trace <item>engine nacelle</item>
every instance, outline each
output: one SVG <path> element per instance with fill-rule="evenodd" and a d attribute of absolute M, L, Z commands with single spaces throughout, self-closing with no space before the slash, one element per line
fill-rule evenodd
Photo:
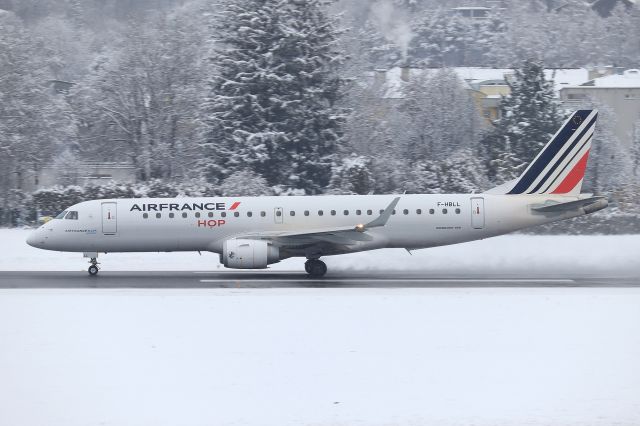
<path fill-rule="evenodd" d="M 279 254 L 279 248 L 274 246 L 263 240 L 234 239 L 223 242 L 223 250 L 221 256 L 221 260 L 225 267 L 240 269 L 260 269 L 265 268 L 269 264 L 275 263 L 280 261 Z"/>

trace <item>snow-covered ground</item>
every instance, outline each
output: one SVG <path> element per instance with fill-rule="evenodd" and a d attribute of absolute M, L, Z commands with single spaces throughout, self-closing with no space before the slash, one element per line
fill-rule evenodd
<path fill-rule="evenodd" d="M 638 426 L 640 415 L 640 289 L 549 288 L 497 289 L 331 289 L 73 290 L 0 290 L 0 426 L 186 425 L 325 426 L 332 425 L 553 426 Z"/>
<path fill-rule="evenodd" d="M 417 426 L 509 426 L 638 426 L 640 416 L 640 288 L 481 288 L 376 289 L 372 288 L 284 289 L 120 289 L 0 290 L 0 426 L 90 426 L 99 425 L 148 426 L 252 425 L 259 426 Z M 429 273 L 525 274 L 564 273 L 639 276 L 640 236 L 538 237 L 517 235 L 416 252 L 412 255 L 397 249 L 328 258 L 331 270 L 419 270 Z M 0 230 L 0 270 L 83 270 L 86 266 L 79 255 L 35 250 L 24 243 L 28 230 Z M 105 270 L 211 270 L 219 267 L 213 254 L 163 253 L 159 254 L 110 254 L 101 258 Z M 280 269 L 302 269 L 300 260 L 289 260 L 274 266 Z"/>
<path fill-rule="evenodd" d="M 390 249 L 324 258 L 330 271 L 371 270 L 423 271 L 436 273 L 462 271 L 493 274 L 498 273 L 508 274 L 569 272 L 573 274 L 608 273 L 614 276 L 640 273 L 640 235 L 594 236 L 547 236 L 507 235 L 499 237 L 456 245 L 413 251 L 412 255 L 401 249 Z M 87 265 L 81 254 L 52 252 L 29 247 L 24 241 L 31 230 L 19 229 L 0 229 L 0 270 L 9 271 L 31 270 L 52 271 L 75 271 L 86 270 Z M 112 253 L 99 257 L 104 271 L 158 270 L 195 271 L 224 269 L 219 263 L 217 255 L 210 253 L 170 253 Z M 303 271 L 303 259 L 290 259 L 270 266 L 270 269 Z"/>

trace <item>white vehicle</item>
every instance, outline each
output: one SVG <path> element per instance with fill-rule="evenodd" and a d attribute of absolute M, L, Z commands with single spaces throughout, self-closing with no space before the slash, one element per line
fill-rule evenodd
<path fill-rule="evenodd" d="M 524 228 L 588 214 L 607 207 L 606 198 L 580 193 L 597 115 L 596 110 L 578 110 L 569 118 L 519 178 L 483 193 L 473 194 L 435 194 L 262 197 L 142 199 L 108 199 L 83 202 L 70 207 L 29 236 L 27 244 L 47 250 L 81 252 L 90 259 L 89 275 L 98 274 L 98 252 L 209 251 L 218 253 L 225 267 L 243 269 L 260 269 L 290 257 L 306 257 L 305 270 L 313 277 L 323 276 L 328 269 L 320 257 L 391 247 L 395 248 L 418 249 L 464 242 L 500 235 Z"/>

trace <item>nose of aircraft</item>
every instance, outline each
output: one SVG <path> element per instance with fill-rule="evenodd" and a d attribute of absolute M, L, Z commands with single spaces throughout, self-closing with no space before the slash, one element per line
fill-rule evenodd
<path fill-rule="evenodd" d="M 28 245 L 32 246 L 33 247 L 40 248 L 43 241 L 42 240 L 42 236 L 40 231 L 39 229 L 37 230 L 32 232 L 28 237 L 26 241 Z"/>

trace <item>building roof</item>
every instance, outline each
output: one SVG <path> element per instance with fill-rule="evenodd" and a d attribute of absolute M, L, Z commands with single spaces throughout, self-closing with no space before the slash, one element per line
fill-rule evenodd
<path fill-rule="evenodd" d="M 493 85 L 506 84 L 507 76 L 514 73 L 514 69 L 504 68 L 464 67 L 450 67 L 466 85 L 470 89 L 478 90 L 481 85 Z M 565 69 L 545 69 L 545 77 L 549 79 L 553 78 L 554 82 L 554 91 L 559 92 L 563 87 L 581 85 L 589 80 L 589 71 L 584 68 L 569 68 Z M 388 70 L 375 70 L 376 74 L 384 72 L 385 78 L 384 82 L 385 98 L 400 98 L 404 97 L 403 88 L 406 83 L 402 78 L 403 69 L 400 67 L 395 67 Z M 410 79 L 414 79 L 417 77 L 428 76 L 440 70 L 440 68 L 409 68 Z"/>
<path fill-rule="evenodd" d="M 611 88 L 640 88 L 640 69 L 629 69 L 620 74 L 615 74 L 593 79 L 576 86 L 580 87 Z"/>

